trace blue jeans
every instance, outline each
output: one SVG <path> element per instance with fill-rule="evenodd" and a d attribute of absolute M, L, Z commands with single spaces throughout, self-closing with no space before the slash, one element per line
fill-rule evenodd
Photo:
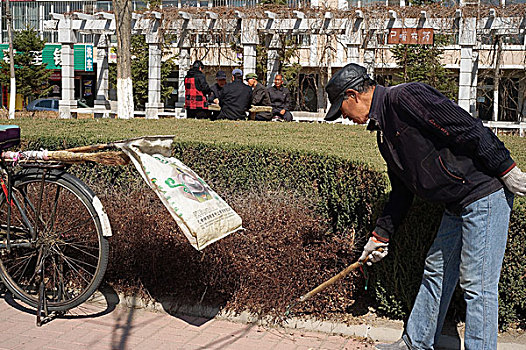
<path fill-rule="evenodd" d="M 466 350 L 493 350 L 497 348 L 498 317 L 498 284 L 506 245 L 510 214 L 513 203 L 513 194 L 503 188 L 465 207 L 459 216 L 445 211 L 436 237 L 426 257 L 424 272 L 418 295 L 407 323 L 403 338 L 410 349 L 432 349 L 439 337 L 450 301 L 458 280 L 463 291 L 467 307 L 464 343 Z"/>

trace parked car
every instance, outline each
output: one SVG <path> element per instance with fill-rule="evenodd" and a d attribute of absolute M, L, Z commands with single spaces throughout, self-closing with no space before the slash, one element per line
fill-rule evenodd
<path fill-rule="evenodd" d="M 26 108 L 27 111 L 58 111 L 59 109 L 59 99 L 57 98 L 41 98 L 33 101 L 28 104 Z"/>
<path fill-rule="evenodd" d="M 43 98 L 37 99 L 29 103 L 26 108 L 27 111 L 59 111 L 59 98 L 54 98 Z M 86 99 L 77 100 L 77 107 L 82 108 L 90 108 L 86 103 Z"/>

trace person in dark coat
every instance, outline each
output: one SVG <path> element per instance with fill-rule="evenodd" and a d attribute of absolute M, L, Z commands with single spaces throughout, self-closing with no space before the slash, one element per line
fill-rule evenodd
<path fill-rule="evenodd" d="M 252 98 L 252 89 L 243 83 L 242 70 L 235 68 L 232 73 L 232 82 L 225 85 L 223 89 L 220 93 L 219 102 L 222 111 L 219 114 L 218 119 L 240 120 L 245 120 L 247 116 L 246 112 L 250 109 Z"/>
<path fill-rule="evenodd" d="M 252 89 L 252 105 L 257 106 L 271 106 L 270 97 L 268 92 L 266 88 L 262 85 L 258 83 L 257 73 L 250 73 L 245 76 L 247 83 Z M 255 116 L 255 121 L 270 121 L 272 118 L 272 114 L 269 112 L 258 112 Z"/>
<path fill-rule="evenodd" d="M 216 74 L 216 83 L 214 84 L 210 87 L 211 92 L 208 97 L 208 103 L 211 104 L 219 104 L 219 99 L 220 93 L 225 85 L 226 85 L 226 79 L 227 77 L 225 72 L 221 70 L 219 70 Z M 212 111 L 211 114 L 211 120 L 216 120 L 220 112 L 218 111 Z"/>
<path fill-rule="evenodd" d="M 185 84 L 185 106 L 187 118 L 195 118 L 200 119 L 209 118 L 208 103 L 206 96 L 211 92 L 210 88 L 202 71 L 204 67 L 203 63 L 198 60 L 193 63 L 184 80 Z"/>
<path fill-rule="evenodd" d="M 463 290 L 466 304 L 466 317 L 464 343 L 466 350 L 497 349 L 498 317 L 498 285 L 505 249 L 514 195 L 526 196 L 526 174 L 522 172 L 511 157 L 509 151 L 493 132 L 455 103 L 430 86 L 422 83 L 408 83 L 386 88 L 371 80 L 365 67 L 352 63 L 345 66 L 332 77 L 325 88 L 332 106 L 324 119 L 332 121 L 342 116 L 360 124 L 368 123 L 367 130 L 377 131 L 377 142 L 380 152 L 386 163 L 391 186 L 389 197 L 359 260 L 368 259 L 367 264 L 378 262 L 387 255 L 390 242 L 397 239 L 395 233 L 411 206 L 414 195 L 431 202 L 444 203 L 445 209 L 437 234 L 427 254 L 421 285 L 401 339 L 393 344 L 377 344 L 376 350 L 433 349 L 440 335 L 447 310 L 457 282 Z"/>
<path fill-rule="evenodd" d="M 274 85 L 268 89 L 272 107 L 272 116 L 278 120 L 285 121 L 292 121 L 293 119 L 292 115 L 290 112 L 290 93 L 289 89 L 283 86 L 283 77 L 281 74 L 277 74 L 274 79 Z"/>

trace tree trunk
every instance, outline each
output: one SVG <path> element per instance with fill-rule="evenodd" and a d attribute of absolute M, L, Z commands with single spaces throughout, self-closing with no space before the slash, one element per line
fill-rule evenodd
<path fill-rule="evenodd" d="M 16 84 L 15 73 L 14 58 L 13 39 L 12 18 L 11 16 L 10 1 L 6 0 L 6 15 L 8 35 L 9 46 L 10 68 L 10 84 L 9 107 L 9 119 L 15 119 L 16 97 Z"/>
<path fill-rule="evenodd" d="M 131 75 L 131 42 L 132 4 L 132 0 L 113 0 L 113 5 L 116 25 L 117 45 L 117 93 L 118 107 L 117 114 L 118 118 L 125 119 L 133 118 L 134 107 L 133 96 L 133 89 Z"/>
<path fill-rule="evenodd" d="M 501 75 L 500 73 L 501 57 L 502 43 L 502 39 L 499 34 L 495 39 L 496 40 L 495 59 L 494 81 L 493 102 L 493 110 L 492 121 L 498 121 L 499 111 L 499 88 Z"/>

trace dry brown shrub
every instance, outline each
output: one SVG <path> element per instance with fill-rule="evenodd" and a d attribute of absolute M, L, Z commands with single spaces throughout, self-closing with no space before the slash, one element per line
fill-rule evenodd
<path fill-rule="evenodd" d="M 193 303 L 202 302 L 209 305 L 222 305 L 233 311 L 249 310 L 256 313 L 276 316 L 284 311 L 288 304 L 338 272 L 356 259 L 357 253 L 352 251 L 353 242 L 341 239 L 338 235 L 328 235 L 328 223 L 316 215 L 306 199 L 290 198 L 284 193 L 240 194 L 228 200 L 233 208 L 241 215 L 246 230 L 235 233 L 213 244 L 200 253 L 192 248 L 153 192 L 149 191 L 145 193 L 116 194 L 103 200 L 111 219 L 114 235 L 110 241 L 110 265 L 107 275 L 107 280 L 118 289 L 127 293 L 142 293 L 158 300 L 169 295 L 182 303 Z M 352 305 L 356 289 L 364 286 L 362 281 L 354 276 L 330 288 L 313 300 L 297 307 L 295 311 L 326 315 L 337 312 L 348 311 Z"/>

